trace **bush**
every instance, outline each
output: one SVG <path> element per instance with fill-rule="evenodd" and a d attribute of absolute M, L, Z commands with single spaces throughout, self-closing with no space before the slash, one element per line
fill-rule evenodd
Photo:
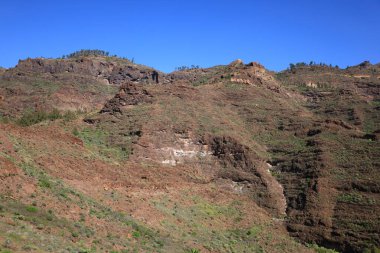
<path fill-rule="evenodd" d="M 10 121 L 9 117 L 5 116 L 3 116 L 0 112 L 0 123 L 8 124 Z"/>
<path fill-rule="evenodd" d="M 80 133 L 79 132 L 77 128 L 75 127 L 72 131 L 72 133 L 73 135 L 78 137 Z"/>
<path fill-rule="evenodd" d="M 323 247 L 316 244 L 309 244 L 305 245 L 309 248 L 316 250 L 315 251 L 315 252 L 320 253 L 338 253 L 338 252 L 332 249 L 328 249 Z"/>
<path fill-rule="evenodd" d="M 65 56 L 65 55 L 61 58 L 74 58 L 78 57 L 95 56 L 109 56 L 109 52 L 103 50 L 93 49 L 95 50 L 85 49 L 81 49 L 83 50 L 76 51 L 72 53 Z"/>
<path fill-rule="evenodd" d="M 53 120 L 55 120 L 61 118 L 62 116 L 58 109 L 56 109 L 54 108 L 52 112 L 47 115 L 48 119 Z"/>
<path fill-rule="evenodd" d="M 27 206 L 26 209 L 26 211 L 33 213 L 36 213 L 38 210 L 38 208 L 34 206 Z"/>
<path fill-rule="evenodd" d="M 141 237 L 141 233 L 138 231 L 134 231 L 132 234 L 132 235 L 134 238 L 138 238 Z"/>
<path fill-rule="evenodd" d="M 21 118 L 16 123 L 22 126 L 30 126 L 38 123 L 43 121 L 47 119 L 47 113 L 43 111 L 27 111 L 29 112 L 25 112 Z"/>
<path fill-rule="evenodd" d="M 68 121 L 73 120 L 77 118 L 77 113 L 72 111 L 69 111 L 65 112 L 62 116 L 62 118 L 66 121 Z"/>
<path fill-rule="evenodd" d="M 175 70 L 178 71 L 190 70 L 194 69 L 198 69 L 200 68 L 199 65 L 193 65 L 189 66 L 184 66 L 176 67 Z"/>
<path fill-rule="evenodd" d="M 51 183 L 48 178 L 41 178 L 39 181 L 39 186 L 43 188 L 51 188 Z"/>
<path fill-rule="evenodd" d="M 197 249 L 196 249 L 193 248 L 186 251 L 188 253 L 199 253 L 201 252 Z"/>

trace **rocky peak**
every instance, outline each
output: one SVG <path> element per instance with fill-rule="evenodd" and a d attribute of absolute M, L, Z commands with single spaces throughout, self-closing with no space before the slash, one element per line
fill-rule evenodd
<path fill-rule="evenodd" d="M 372 65 L 369 61 L 365 61 L 363 62 L 358 65 L 358 66 L 362 68 L 365 68 L 373 66 Z"/>
<path fill-rule="evenodd" d="M 237 65 L 238 61 L 237 59 L 236 64 L 230 64 L 229 66 L 233 72 L 232 71 L 231 78 L 231 82 L 241 83 L 249 85 L 253 85 L 264 86 L 279 93 L 280 85 L 276 81 L 273 76 L 273 74 L 266 70 L 264 66 L 257 62 L 251 62 L 245 65 L 240 61 L 242 63 Z"/>
<path fill-rule="evenodd" d="M 228 66 L 233 67 L 240 67 L 244 66 L 244 64 L 242 60 L 240 59 L 238 59 L 234 61 L 229 64 Z"/>

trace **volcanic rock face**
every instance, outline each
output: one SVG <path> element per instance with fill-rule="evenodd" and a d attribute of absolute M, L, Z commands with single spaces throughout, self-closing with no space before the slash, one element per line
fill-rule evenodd
<path fill-rule="evenodd" d="M 119 90 L 119 93 L 115 95 L 115 97 L 108 101 L 100 112 L 101 113 L 108 113 L 113 114 L 118 113 L 122 114 L 121 106 L 122 107 L 129 105 L 136 105 L 140 103 L 150 103 L 152 100 L 152 96 L 144 89 L 140 85 L 132 83 L 128 83 L 122 85 Z"/>
<path fill-rule="evenodd" d="M 101 57 L 92 57 L 88 58 L 84 57 L 85 58 L 80 58 L 56 60 L 39 58 L 40 59 L 27 59 L 19 62 L 14 71 L 27 72 L 32 72 L 56 74 L 67 73 L 71 73 L 79 75 L 87 75 L 101 79 L 108 80 L 109 83 L 119 85 L 127 81 L 138 81 L 142 83 L 159 83 L 159 76 L 163 76 L 163 73 L 159 73 L 153 69 L 141 65 L 137 65 L 125 60 L 124 61 L 118 60 L 108 61 Z"/>
<path fill-rule="evenodd" d="M 212 151 L 212 154 L 216 157 L 223 168 L 229 168 L 229 170 L 222 170 L 219 174 L 219 176 L 226 179 L 230 179 L 237 184 L 242 185 L 241 191 L 243 191 L 254 197 L 259 205 L 264 207 L 276 217 L 282 217 L 285 213 L 286 201 L 284 196 L 282 187 L 278 184 L 276 179 L 271 175 L 267 164 L 262 161 L 260 163 L 260 158 L 251 150 L 247 147 L 239 143 L 231 137 L 221 136 L 209 136 L 207 142 L 209 147 Z"/>
<path fill-rule="evenodd" d="M 91 76 L 105 75 L 111 72 L 113 68 L 114 64 L 106 62 L 98 61 L 94 61 L 93 59 L 87 58 L 67 60 L 54 60 L 41 58 L 35 59 L 29 59 L 24 60 L 20 60 L 16 68 L 17 70 L 22 71 L 28 72 L 47 73 L 53 74 L 60 73 L 65 73 L 65 72 L 78 74 L 81 75 L 93 75 Z"/>

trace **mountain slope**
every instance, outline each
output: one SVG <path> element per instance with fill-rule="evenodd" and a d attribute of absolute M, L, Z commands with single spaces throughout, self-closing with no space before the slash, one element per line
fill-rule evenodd
<path fill-rule="evenodd" d="M 239 60 L 227 65 L 204 69 L 190 69 L 167 74 L 120 59 L 108 57 L 84 57 L 79 59 L 49 60 L 28 60 L 2 74 L 1 81 L 3 96 L 0 108 L 6 123 L 1 124 L 2 212 L 1 219 L 3 247 L 17 252 L 30 248 L 43 252 L 65 248 L 69 251 L 127 252 L 133 250 L 140 252 L 303 252 L 322 249 L 315 244 L 345 252 L 361 252 L 379 247 L 379 128 L 379 90 L 378 66 L 366 64 L 344 70 L 318 66 L 305 66 L 274 74 L 257 63 L 244 64 Z M 40 101 L 36 110 L 79 110 L 84 103 L 88 112 L 77 112 L 71 117 L 57 117 L 26 127 L 18 126 L 16 118 L 35 101 Z M 33 84 L 37 77 L 53 83 L 37 89 Z M 73 97 L 79 97 L 77 104 L 67 102 Z M 3 93 L 17 87 L 18 93 Z M 310 245 L 305 247 L 290 236 Z M 55 85 L 60 87 L 56 90 L 48 92 Z M 50 100 L 59 94 L 59 100 Z"/>

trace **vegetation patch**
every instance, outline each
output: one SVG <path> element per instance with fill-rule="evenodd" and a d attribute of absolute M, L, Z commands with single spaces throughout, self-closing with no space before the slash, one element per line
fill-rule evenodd
<path fill-rule="evenodd" d="M 58 90 L 60 86 L 61 85 L 56 82 L 52 82 L 46 81 L 42 79 L 41 80 L 37 79 L 31 83 L 31 86 L 36 89 L 45 91 L 51 94 Z"/>
<path fill-rule="evenodd" d="M 130 217 L 123 213 L 114 211 L 110 208 L 105 206 L 82 194 L 64 185 L 62 181 L 52 178 L 37 167 L 32 164 L 23 163 L 21 167 L 23 168 L 26 174 L 37 179 L 41 188 L 50 192 L 55 196 L 64 201 L 69 205 L 77 205 L 83 210 L 89 209 L 88 216 L 95 216 L 99 219 L 103 219 L 111 223 L 116 223 L 122 226 L 126 226 L 131 232 L 132 237 L 137 241 L 126 243 L 127 238 L 118 237 L 114 238 L 111 236 L 108 240 L 117 242 L 122 245 L 128 245 L 134 249 L 156 250 L 158 253 L 165 243 L 156 232 L 136 222 Z M 82 240 L 86 238 L 92 238 L 96 237 L 96 233 L 92 228 L 84 226 L 85 215 L 82 214 L 79 222 L 67 222 L 54 216 L 52 210 L 45 211 L 39 208 L 34 205 L 18 206 L 20 204 L 14 204 L 6 203 L 5 212 L 14 205 L 15 213 L 15 219 L 25 222 L 31 222 L 37 230 L 42 230 L 46 227 L 61 227 L 63 235 L 67 236 L 64 231 L 69 232 L 72 238 Z M 41 186 L 41 181 L 43 182 L 44 186 Z M 45 187 L 46 183 L 50 187 Z M 78 249 L 76 245 L 73 249 Z M 66 223 L 61 224 L 62 220 Z M 78 253 L 83 251 L 74 251 Z M 81 246 L 79 248 L 87 248 Z"/>
<path fill-rule="evenodd" d="M 118 143 L 112 143 L 113 139 L 111 134 L 107 131 L 99 128 L 88 127 L 80 129 L 74 128 L 73 134 L 82 139 L 87 148 L 91 150 L 101 158 L 107 161 L 111 160 L 122 161 L 128 159 L 132 152 L 131 147 L 131 137 L 127 135 L 122 135 L 118 136 Z"/>
<path fill-rule="evenodd" d="M 232 201 L 223 205 L 212 203 L 199 196 L 192 197 L 185 197 L 186 201 L 173 201 L 167 197 L 163 197 L 153 200 L 152 203 L 156 209 L 160 211 L 165 217 L 161 222 L 164 229 L 174 235 L 176 239 L 186 244 L 190 242 L 201 246 L 211 252 L 266 252 L 264 245 L 272 244 L 272 247 L 280 249 L 286 246 L 287 248 L 293 243 L 283 241 L 278 236 L 274 243 L 274 236 L 271 231 L 271 225 L 264 223 L 257 224 L 253 223 L 250 227 L 247 223 L 242 227 L 231 225 L 245 219 L 244 215 L 239 208 L 241 204 L 237 201 Z M 191 250 L 199 250 L 190 246 L 185 252 L 191 252 Z"/>
<path fill-rule="evenodd" d="M 314 252 L 321 253 L 339 253 L 339 252 L 332 249 L 328 249 L 321 246 L 319 246 L 316 244 L 307 244 L 307 247 L 312 249 L 316 251 Z"/>
<path fill-rule="evenodd" d="M 347 193 L 340 193 L 342 194 L 338 195 L 337 200 L 344 203 L 358 204 L 365 205 L 372 205 L 376 204 L 376 201 L 373 199 L 362 195 L 357 192 L 351 192 Z"/>
<path fill-rule="evenodd" d="M 40 111 L 31 111 L 29 110 L 25 111 L 21 118 L 19 118 L 16 122 L 18 125 L 26 127 L 29 126 L 45 121 L 49 120 L 52 121 L 59 119 L 63 119 L 66 121 L 72 120 L 76 118 L 76 113 L 69 111 L 63 113 L 56 109 L 54 109 L 50 112 Z"/>

